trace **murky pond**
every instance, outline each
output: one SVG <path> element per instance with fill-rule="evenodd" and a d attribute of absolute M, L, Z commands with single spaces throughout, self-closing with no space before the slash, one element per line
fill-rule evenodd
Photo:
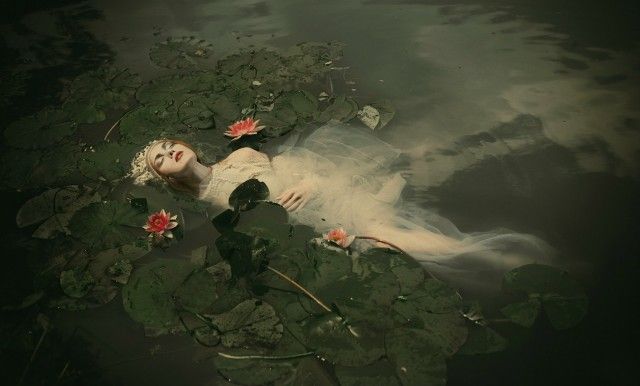
<path fill-rule="evenodd" d="M 2 4 L 0 76 L 1 180 L 3 244 L 1 348 L 2 384 L 209 385 L 221 384 L 370 385 L 451 385 L 632 384 L 637 355 L 639 244 L 640 111 L 639 8 L 634 2 L 571 2 L 503 0 L 237 1 L 61 1 Z M 225 215 L 185 195 L 133 184 L 124 177 L 134 156 L 150 140 L 163 136 L 194 142 L 204 161 L 212 164 L 243 145 L 277 153 L 320 126 L 336 121 L 391 144 L 401 154 L 390 167 L 407 181 L 399 202 L 414 205 L 416 217 L 432 214 L 446 235 L 526 235 L 551 247 L 553 263 L 490 273 L 476 267 L 473 254 L 457 262 L 455 273 L 419 263 L 387 248 L 345 252 L 337 246 L 307 242 L 322 235 L 300 224 L 290 228 L 279 207 L 262 204 L 241 213 L 232 230 Z M 178 215 L 174 238 L 150 247 L 143 226 L 150 214 L 162 209 Z M 232 141 L 222 133 L 236 120 L 257 117 L 266 126 L 261 133 Z M 329 304 L 324 307 L 266 267 L 283 271 Z"/>

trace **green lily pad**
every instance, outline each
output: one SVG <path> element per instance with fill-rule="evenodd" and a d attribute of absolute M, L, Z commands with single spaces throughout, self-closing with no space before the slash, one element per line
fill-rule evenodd
<path fill-rule="evenodd" d="M 245 347 L 251 345 L 268 346 L 274 346 L 282 336 L 283 332 L 283 327 L 274 309 L 268 304 L 256 299 L 250 299 L 244 301 L 231 310 L 221 315 L 212 315 L 211 318 L 213 322 L 218 328 L 221 335 L 221 342 L 226 347 Z"/>
<path fill-rule="evenodd" d="M 69 94 L 63 105 L 64 111 L 78 123 L 93 123 L 102 121 L 106 118 L 105 110 L 118 108 L 125 109 L 129 107 L 129 100 L 136 90 L 142 83 L 137 74 L 130 73 L 128 69 L 119 69 L 114 67 L 106 66 L 94 71 L 88 72 L 77 77 L 71 84 Z"/>
<path fill-rule="evenodd" d="M 541 309 L 541 303 L 539 299 L 533 298 L 526 301 L 509 304 L 501 309 L 501 312 L 513 322 L 524 327 L 531 327 L 534 323 Z"/>
<path fill-rule="evenodd" d="M 102 179 L 110 181 L 124 177 L 130 169 L 131 160 L 138 150 L 138 146 L 131 144 L 105 143 L 101 143 L 95 147 L 94 152 L 83 152 L 81 159 L 78 165 L 81 173 L 88 178 L 97 180 Z"/>
<path fill-rule="evenodd" d="M 423 330 L 408 328 L 398 328 L 393 330 L 385 336 L 385 341 L 386 353 L 389 361 L 393 366 L 397 375 L 400 379 L 403 386 L 442 385 L 446 385 L 446 374 L 447 374 L 445 357 L 438 346 L 433 343 L 429 333 Z"/>
<path fill-rule="evenodd" d="M 237 186 L 229 196 L 229 205 L 234 208 L 245 211 L 255 206 L 258 202 L 266 200 L 269 196 L 270 192 L 266 184 L 254 178 L 252 178 Z"/>
<path fill-rule="evenodd" d="M 458 354 L 467 355 L 485 354 L 498 352 L 506 350 L 507 344 L 507 340 L 496 332 L 495 330 L 485 326 L 474 325 L 469 328 L 469 335 L 465 343 L 458 352 Z"/>
<path fill-rule="evenodd" d="M 126 114 L 122 119 L 119 126 L 119 132 L 121 136 L 119 142 L 140 145 L 145 145 L 151 140 L 164 137 L 175 137 L 180 133 L 181 125 L 176 111 L 164 107 L 160 105 L 151 104 L 146 106 L 141 106 Z"/>
<path fill-rule="evenodd" d="M 208 90 L 211 86 L 211 82 L 215 82 L 214 77 L 208 77 L 203 81 L 203 73 L 190 73 L 186 74 L 167 75 L 154 79 L 140 87 L 136 93 L 136 99 L 141 103 L 145 105 L 154 105 L 166 108 L 172 106 L 177 109 L 183 102 L 193 95 Z"/>
<path fill-rule="evenodd" d="M 400 382 L 396 376 L 393 366 L 386 360 L 380 360 L 382 361 L 375 362 L 367 366 L 357 367 L 335 366 L 335 372 L 341 386 L 372 386 L 370 385 L 400 386 Z"/>
<path fill-rule="evenodd" d="M 112 265 L 108 267 L 107 271 L 113 281 L 120 284 L 126 284 L 130 277 L 133 267 L 131 263 L 128 259 L 119 259 Z"/>
<path fill-rule="evenodd" d="M 73 298 L 81 298 L 87 294 L 91 290 L 95 283 L 94 279 L 88 271 L 77 269 L 63 271 L 60 275 L 60 285 L 65 294 Z"/>
<path fill-rule="evenodd" d="M 333 119 L 342 122 L 348 121 L 355 117 L 358 111 L 358 105 L 352 98 L 341 95 L 337 95 L 332 101 L 330 105 L 320 112 L 315 115 L 315 121 L 323 123 Z"/>
<path fill-rule="evenodd" d="M 314 348 L 316 353 L 334 363 L 346 366 L 363 366 L 375 362 L 384 355 L 384 339 L 382 333 L 371 328 L 365 323 L 345 324 L 343 319 L 337 315 L 332 313 L 319 317 L 313 318 L 303 327 L 306 332 L 303 338 L 307 341 L 307 345 Z"/>
<path fill-rule="evenodd" d="M 468 331 L 464 319 L 460 313 L 461 302 L 453 290 L 440 281 L 433 279 L 425 280 L 424 288 L 397 300 L 393 303 L 393 309 L 405 323 L 413 327 L 419 327 L 425 330 L 435 346 L 440 347 L 445 356 L 451 356 L 466 342 Z"/>
<path fill-rule="evenodd" d="M 215 369 L 221 373 L 227 380 L 236 384 L 251 386 L 269 385 L 275 382 L 285 381 L 291 378 L 295 373 L 295 362 L 278 360 L 241 360 L 225 358 L 221 356 L 216 356 L 213 360 Z M 244 350 L 235 350 L 232 354 L 239 355 L 256 355 L 255 352 Z"/>
<path fill-rule="evenodd" d="M 580 322 L 587 312 L 588 299 L 584 291 L 578 283 L 568 275 L 568 273 L 547 265 L 529 264 L 517 268 L 505 274 L 502 287 L 507 291 L 527 293 L 530 298 L 539 298 L 552 325 L 557 329 L 564 329 L 572 327 Z M 507 312 L 517 310 L 518 306 L 507 308 Z"/>
<path fill-rule="evenodd" d="M 112 201 L 92 203 L 77 211 L 70 220 L 69 229 L 72 235 L 77 238 L 90 247 L 97 250 L 112 248 L 132 242 L 145 233 L 141 226 L 146 224 L 147 217 L 145 213 L 141 213 L 126 203 Z"/>
<path fill-rule="evenodd" d="M 210 56 L 212 49 L 212 45 L 204 40 L 197 39 L 194 37 L 181 37 L 179 38 L 169 38 L 165 41 L 157 44 L 152 47 L 149 53 L 150 58 L 157 66 L 173 69 L 193 68 L 204 62 Z"/>
<path fill-rule="evenodd" d="M 3 132 L 8 144 L 14 147 L 25 149 L 47 148 L 52 146 L 74 133 L 76 129 L 76 125 L 64 111 L 48 107 L 35 114 L 20 119 L 10 124 Z"/>
<path fill-rule="evenodd" d="M 124 308 L 132 319 L 143 324 L 148 327 L 159 328 L 167 328 L 176 324 L 178 314 L 172 297 L 175 291 L 183 282 L 188 275 L 193 271 L 194 267 L 189 262 L 173 259 L 159 259 L 135 270 L 128 282 L 122 289 L 122 295 Z"/>
<path fill-rule="evenodd" d="M 175 292 L 175 299 L 182 307 L 192 312 L 201 313 L 207 310 L 219 297 L 218 292 L 219 288 L 225 285 L 226 281 L 220 282 L 216 282 L 216 277 L 207 270 L 194 271 Z"/>
<path fill-rule="evenodd" d="M 29 175 L 29 180 L 31 185 L 46 187 L 67 185 L 74 180 L 77 180 L 77 165 L 82 153 L 81 146 L 77 143 L 62 141 L 56 147 L 49 150 L 43 154 L 39 162 L 31 171 Z"/>
<path fill-rule="evenodd" d="M 268 261 L 268 256 L 272 248 L 266 240 L 254 237 L 238 232 L 230 231 L 223 234 L 216 239 L 215 244 L 221 256 L 230 264 L 231 268 L 232 276 L 237 278 L 239 277 L 250 276 L 261 271 L 264 266 Z"/>

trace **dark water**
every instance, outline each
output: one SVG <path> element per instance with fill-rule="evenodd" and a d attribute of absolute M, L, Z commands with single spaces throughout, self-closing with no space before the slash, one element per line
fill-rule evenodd
<path fill-rule="evenodd" d="M 243 46 L 283 48 L 302 41 L 341 40 L 347 44 L 343 62 L 351 66 L 347 76 L 354 82 L 352 94 L 363 100 L 389 98 L 398 109 L 392 125 L 380 137 L 407 152 L 412 175 L 404 196 L 437 210 L 466 233 L 504 227 L 539 236 L 554 246 L 589 292 L 589 313 L 579 326 L 565 331 L 554 331 L 542 317 L 530 331 L 503 327 L 514 343 L 506 352 L 470 358 L 455 358 L 448 363 L 449 385 L 634 384 L 640 320 L 634 313 L 638 306 L 639 240 L 640 115 L 639 8 L 635 2 L 569 1 L 276 1 L 143 1 L 33 2 L 2 5 L 1 68 L 28 71 L 27 92 L 2 108 L 1 125 L 56 102 L 64 81 L 108 61 L 129 68 L 147 80 L 165 73 L 150 63 L 147 48 L 169 36 L 193 35 L 211 42 L 218 58 Z M 55 322 L 86 341 L 96 376 L 107 384 L 146 385 L 209 385 L 223 382 L 207 362 L 194 362 L 194 347 L 186 337 L 144 338 L 142 328 L 129 319 L 118 300 L 96 310 L 59 314 Z M 3 230 L 15 233 L 15 213 L 29 195 L 4 190 Z M 28 270 L 17 262 L 6 262 L 3 275 L 28 279 Z M 79 133 L 84 138 L 95 141 L 117 117 L 108 117 L 102 127 Z M 2 290 L 21 293 L 13 283 Z"/>

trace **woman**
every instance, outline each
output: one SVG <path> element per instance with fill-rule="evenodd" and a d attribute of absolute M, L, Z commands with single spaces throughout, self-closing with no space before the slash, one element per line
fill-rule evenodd
<path fill-rule="evenodd" d="M 341 226 L 351 234 L 372 236 L 394 243 L 421 261 L 437 265 L 438 270 L 453 276 L 458 272 L 485 271 L 503 272 L 516 266 L 548 257 L 552 252 L 550 247 L 535 236 L 511 233 L 504 230 L 470 234 L 463 234 L 449 221 L 428 210 L 398 200 L 406 182 L 399 173 L 390 173 L 391 166 L 401 152 L 363 130 L 332 121 L 316 130 L 303 140 L 271 158 L 266 154 L 247 148 L 236 150 L 226 158 L 212 165 L 201 164 L 192 147 L 184 142 L 166 139 L 153 141 L 135 158 L 133 174 L 137 181 L 153 178 L 162 179 L 172 187 L 223 207 L 228 207 L 228 197 L 239 184 L 251 178 L 256 178 L 266 183 L 270 191 L 270 199 L 286 208 L 292 221 L 312 226 L 320 233 Z"/>

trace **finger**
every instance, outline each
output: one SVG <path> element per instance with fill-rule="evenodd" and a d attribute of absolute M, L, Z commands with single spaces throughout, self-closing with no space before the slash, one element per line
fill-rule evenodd
<path fill-rule="evenodd" d="M 293 205 L 295 202 L 301 198 L 300 195 L 297 194 L 293 196 L 288 201 L 283 204 L 283 206 L 287 209 L 289 209 L 291 205 Z"/>
<path fill-rule="evenodd" d="M 298 211 L 302 209 L 306 204 L 309 200 L 309 199 L 305 200 L 304 200 L 297 209 Z"/>
<path fill-rule="evenodd" d="M 300 210 L 308 201 L 310 199 L 306 196 L 301 196 L 300 200 L 296 201 L 290 208 L 292 211 L 296 210 Z"/>
<path fill-rule="evenodd" d="M 282 205 L 291 198 L 294 194 L 294 192 L 290 192 L 288 191 L 284 193 L 279 200 L 280 204 Z"/>

